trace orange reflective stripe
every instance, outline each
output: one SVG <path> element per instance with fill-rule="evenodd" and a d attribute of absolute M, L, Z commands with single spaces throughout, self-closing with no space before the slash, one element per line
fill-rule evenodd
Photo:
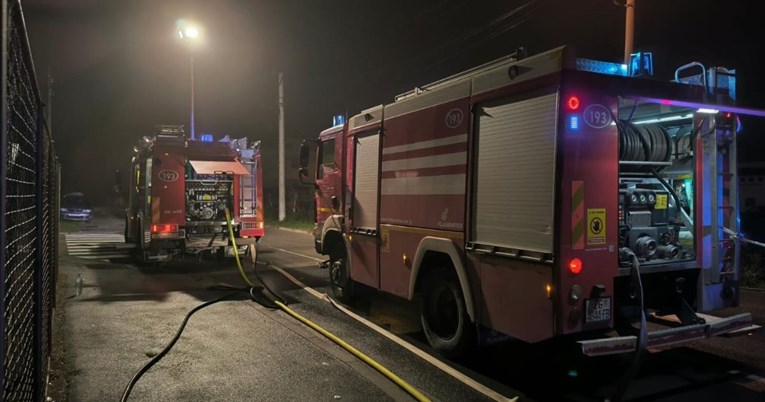
<path fill-rule="evenodd" d="M 158 224 L 160 220 L 160 197 L 154 197 L 152 200 L 152 218 L 151 220 L 153 224 Z"/>
<path fill-rule="evenodd" d="M 584 188 L 583 181 L 572 181 L 572 205 L 571 209 L 572 213 L 572 248 L 576 250 L 580 250 L 584 248 Z"/>

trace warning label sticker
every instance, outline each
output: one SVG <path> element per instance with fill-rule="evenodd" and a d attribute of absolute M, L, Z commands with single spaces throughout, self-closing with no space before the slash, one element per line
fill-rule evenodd
<path fill-rule="evenodd" d="M 656 197 L 656 202 L 655 209 L 667 209 L 667 201 L 668 197 L 667 194 L 657 194 Z"/>
<path fill-rule="evenodd" d="M 606 243 L 606 232 L 605 228 L 606 222 L 606 212 L 605 208 L 587 208 L 587 245 L 601 245 Z"/>

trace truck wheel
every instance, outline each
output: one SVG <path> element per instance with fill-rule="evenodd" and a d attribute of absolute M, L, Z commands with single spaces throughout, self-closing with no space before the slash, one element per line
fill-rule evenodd
<path fill-rule="evenodd" d="M 475 344 L 475 329 L 468 316 L 463 295 L 457 278 L 452 271 L 436 270 L 424 278 L 423 291 L 421 303 L 421 324 L 425 335 L 431 347 L 444 356 L 451 359 L 457 358 L 465 354 L 469 348 Z"/>
<path fill-rule="evenodd" d="M 346 304 L 350 303 L 353 299 L 353 282 L 350 277 L 350 273 L 346 261 L 347 256 L 344 248 L 337 248 L 330 253 L 330 258 L 329 273 L 332 292 L 335 298 Z"/>
<path fill-rule="evenodd" d="M 134 250 L 134 254 L 138 263 L 143 264 L 148 261 L 145 240 L 144 230 L 142 216 L 139 214 L 136 226 L 137 226 L 137 231 L 134 238 L 135 239 L 136 249 Z"/>

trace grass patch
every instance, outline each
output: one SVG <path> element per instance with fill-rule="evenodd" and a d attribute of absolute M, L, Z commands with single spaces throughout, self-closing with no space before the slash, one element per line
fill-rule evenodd
<path fill-rule="evenodd" d="M 765 249 L 752 245 L 742 245 L 742 285 L 746 287 L 759 288 L 765 288 Z"/>
<path fill-rule="evenodd" d="M 297 229 L 298 230 L 309 232 L 314 228 L 314 221 L 308 221 L 288 218 L 280 223 L 277 218 L 266 222 L 268 225 L 283 228 Z"/>
<path fill-rule="evenodd" d="M 76 221 L 69 221 L 61 220 L 59 223 L 59 232 L 62 233 L 66 233 L 77 232 L 80 230 L 82 222 Z"/>
<path fill-rule="evenodd" d="M 299 211 L 297 212 L 287 211 L 287 216 L 285 220 L 280 223 L 278 219 L 278 210 L 266 208 L 265 213 L 265 226 L 294 229 L 309 232 L 314 229 L 314 218 L 311 211 Z"/>

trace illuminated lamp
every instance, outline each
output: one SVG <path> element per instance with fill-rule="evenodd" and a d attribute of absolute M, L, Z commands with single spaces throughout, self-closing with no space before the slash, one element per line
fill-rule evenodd
<path fill-rule="evenodd" d="M 569 263 L 568 268 L 571 273 L 576 275 L 581 273 L 583 267 L 582 262 L 579 258 L 573 258 Z"/>
<path fill-rule="evenodd" d="M 567 101 L 567 106 L 570 110 L 574 111 L 579 109 L 580 105 L 581 105 L 580 100 L 577 96 L 570 96 Z"/>

